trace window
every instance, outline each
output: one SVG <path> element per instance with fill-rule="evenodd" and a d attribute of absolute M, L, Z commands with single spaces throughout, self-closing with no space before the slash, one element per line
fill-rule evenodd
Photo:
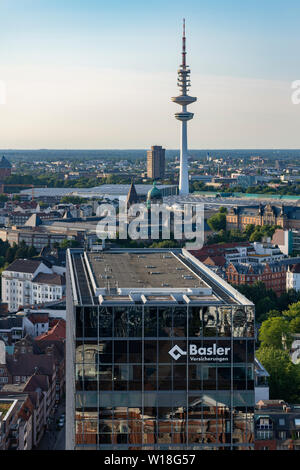
<path fill-rule="evenodd" d="M 269 418 L 260 418 L 258 424 L 258 429 L 262 430 L 265 429 L 272 429 L 272 423 L 271 423 Z"/>
<path fill-rule="evenodd" d="M 300 418 L 295 418 L 295 426 L 300 426 Z"/>
<path fill-rule="evenodd" d="M 267 440 L 272 439 L 273 435 L 273 432 L 271 431 L 257 431 L 257 439 L 260 440 Z"/>

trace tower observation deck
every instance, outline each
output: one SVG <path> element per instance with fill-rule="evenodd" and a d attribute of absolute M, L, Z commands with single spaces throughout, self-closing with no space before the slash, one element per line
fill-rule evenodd
<path fill-rule="evenodd" d="M 181 123 L 180 158 L 179 194 L 185 195 L 189 193 L 188 164 L 187 135 L 187 122 L 193 118 L 194 114 L 187 110 L 187 106 L 197 100 L 197 98 L 188 95 L 188 91 L 190 86 L 190 70 L 186 63 L 186 48 L 185 25 L 185 20 L 183 20 L 182 54 L 182 62 L 178 70 L 178 77 L 177 84 L 180 90 L 181 94 L 178 96 L 170 98 L 172 101 L 180 105 L 182 108 L 180 112 L 175 113 L 175 118 L 182 122 Z"/>

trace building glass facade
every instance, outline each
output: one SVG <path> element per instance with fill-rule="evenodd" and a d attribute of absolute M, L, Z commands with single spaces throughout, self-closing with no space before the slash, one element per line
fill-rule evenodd
<path fill-rule="evenodd" d="M 74 306 L 75 324 L 74 328 L 75 340 L 74 370 L 75 382 L 75 449 L 146 449 L 229 449 L 248 450 L 253 448 L 254 376 L 254 307 L 250 305 L 215 305 L 206 306 L 198 304 L 176 305 L 161 302 L 156 305 L 130 305 L 116 300 L 112 306 Z"/>

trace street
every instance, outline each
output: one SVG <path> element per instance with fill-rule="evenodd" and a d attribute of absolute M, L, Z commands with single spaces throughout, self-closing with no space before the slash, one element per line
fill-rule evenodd
<path fill-rule="evenodd" d="M 35 450 L 65 450 L 65 426 L 60 429 L 56 429 L 56 421 L 62 413 L 65 413 L 65 401 L 59 404 L 58 408 L 52 419 L 39 444 Z"/>

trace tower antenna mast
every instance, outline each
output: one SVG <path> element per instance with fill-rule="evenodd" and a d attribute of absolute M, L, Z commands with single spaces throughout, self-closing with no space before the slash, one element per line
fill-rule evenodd
<path fill-rule="evenodd" d="M 181 92 L 179 96 L 170 98 L 172 101 L 181 106 L 181 111 L 176 113 L 175 114 L 175 118 L 181 122 L 180 156 L 179 192 L 182 195 L 189 193 L 188 164 L 187 128 L 187 122 L 193 118 L 194 114 L 188 111 L 187 110 L 187 106 L 197 100 L 197 98 L 188 95 L 188 90 L 190 86 L 190 70 L 186 63 L 186 40 L 185 19 L 183 19 L 182 53 L 182 62 L 178 70 L 178 77 L 177 84 Z"/>

